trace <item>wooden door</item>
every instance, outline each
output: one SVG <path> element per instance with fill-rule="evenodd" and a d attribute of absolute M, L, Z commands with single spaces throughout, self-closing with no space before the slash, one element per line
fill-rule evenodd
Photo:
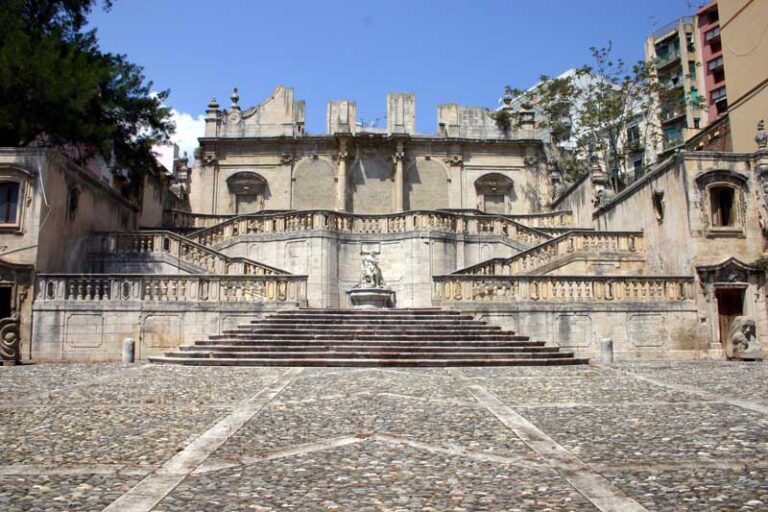
<path fill-rule="evenodd" d="M 744 307 L 744 290 L 740 288 L 721 288 L 716 290 L 715 294 L 717 301 L 720 338 L 721 344 L 725 344 L 728 338 L 730 327 L 735 317 L 740 316 L 744 314 L 743 305 Z"/>

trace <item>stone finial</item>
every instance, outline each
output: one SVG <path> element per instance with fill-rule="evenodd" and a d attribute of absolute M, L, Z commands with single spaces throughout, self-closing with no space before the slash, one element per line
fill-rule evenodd
<path fill-rule="evenodd" d="M 208 110 L 218 110 L 220 106 L 218 102 L 214 96 L 210 101 L 208 105 Z"/>
<path fill-rule="evenodd" d="M 757 132 L 755 138 L 759 150 L 764 150 L 768 145 L 768 134 L 765 130 L 764 120 L 760 120 L 757 125 Z"/>
<path fill-rule="evenodd" d="M 504 108 L 507 109 L 511 109 L 511 104 L 513 99 L 511 94 L 507 90 L 503 98 Z"/>
<path fill-rule="evenodd" d="M 239 105 L 238 105 L 240 97 L 239 94 L 238 89 L 239 88 L 235 87 L 230 97 L 232 103 L 231 105 L 231 109 L 239 109 Z"/>

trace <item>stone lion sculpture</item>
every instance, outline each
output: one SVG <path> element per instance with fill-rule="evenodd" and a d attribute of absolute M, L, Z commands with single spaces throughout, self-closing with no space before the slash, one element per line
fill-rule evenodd
<path fill-rule="evenodd" d="M 384 288 L 384 283 L 382 273 L 375 259 L 372 255 L 368 254 L 363 257 L 362 262 L 362 273 L 361 280 L 357 288 Z"/>
<path fill-rule="evenodd" d="M 754 319 L 744 316 L 736 316 L 730 327 L 728 338 L 725 349 L 727 359 L 753 360 L 760 360 L 763 358 L 760 343 L 756 336 L 756 329 Z"/>

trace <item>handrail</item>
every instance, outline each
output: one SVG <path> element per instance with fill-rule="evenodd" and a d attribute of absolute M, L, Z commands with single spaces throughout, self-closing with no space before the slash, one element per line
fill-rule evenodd
<path fill-rule="evenodd" d="M 138 232 L 92 232 L 90 252 L 101 254 L 122 254 L 131 253 L 154 254 L 168 254 L 182 262 L 202 269 L 210 273 L 257 275 L 291 275 L 287 271 L 242 257 L 231 257 L 188 238 L 166 230 L 145 230 Z"/>
<path fill-rule="evenodd" d="M 307 276 L 291 275 L 257 275 L 185 274 L 163 275 L 131 274 L 45 274 L 36 275 L 36 288 L 35 303 L 42 303 L 54 301 L 99 302 L 129 301 L 134 300 L 168 302 L 306 302 Z"/>
<path fill-rule="evenodd" d="M 547 233 L 525 225 L 501 215 L 477 215 L 456 213 L 438 210 L 410 211 L 394 214 L 364 215 L 326 210 L 307 210 L 284 213 L 235 216 L 219 224 L 192 233 L 189 238 L 208 246 L 220 243 L 232 237 L 253 234 L 265 234 L 323 230 L 341 233 L 366 234 L 387 234 L 420 231 L 444 231 L 464 235 L 480 234 L 487 235 L 496 235 L 515 240 L 533 246 L 551 238 Z"/>
<path fill-rule="evenodd" d="M 673 301 L 694 301 L 694 278 L 686 276 L 542 276 L 535 275 L 515 276 L 451 275 L 433 276 L 433 300 L 439 303 L 482 302 L 511 302 L 522 301 L 545 302 L 650 302 L 662 300 Z"/>
<path fill-rule="evenodd" d="M 493 258 L 453 272 L 452 275 L 520 275 L 533 272 L 547 265 L 559 257 L 577 253 L 592 252 L 625 252 L 634 253 L 643 251 L 643 233 L 639 231 L 569 231 L 542 243 L 532 248 L 507 258 Z"/>

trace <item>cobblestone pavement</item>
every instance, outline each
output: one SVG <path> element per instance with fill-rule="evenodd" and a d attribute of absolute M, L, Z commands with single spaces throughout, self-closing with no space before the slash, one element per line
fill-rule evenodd
<path fill-rule="evenodd" d="M 768 511 L 768 363 L 662 362 L 576 367 L 424 369 L 362 369 L 208 368 L 107 364 L 32 365 L 0 369 L 0 510 L 5 511 L 308 511 L 588 511 L 592 510 L 711 511 Z"/>

